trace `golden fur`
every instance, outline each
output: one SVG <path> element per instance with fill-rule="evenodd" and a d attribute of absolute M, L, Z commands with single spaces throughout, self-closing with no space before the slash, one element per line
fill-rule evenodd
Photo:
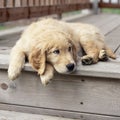
<path fill-rule="evenodd" d="M 88 24 L 76 23 L 68 23 L 52 19 L 44 19 L 44 20 L 33 23 L 24 31 L 21 37 L 13 48 L 11 53 L 11 57 L 8 71 L 8 75 L 11 80 L 13 80 L 17 78 L 20 73 L 22 68 L 24 65 L 26 56 L 28 57 L 29 61 L 33 68 L 37 71 L 41 78 L 42 83 L 45 85 L 49 82 L 52 78 L 54 74 L 54 69 L 60 73 L 69 73 L 74 71 L 75 70 L 78 58 L 78 52 L 81 52 L 81 46 L 87 55 L 82 56 L 81 59 L 82 63 L 88 65 L 93 63 L 97 63 L 100 60 L 107 60 L 108 57 L 115 59 L 115 56 L 113 52 L 105 45 L 104 40 L 104 36 L 100 33 L 99 29 L 93 26 Z"/>

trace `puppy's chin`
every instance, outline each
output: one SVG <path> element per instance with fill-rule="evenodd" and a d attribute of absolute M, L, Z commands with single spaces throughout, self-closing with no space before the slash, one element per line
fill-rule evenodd
<path fill-rule="evenodd" d="M 63 74 L 68 73 L 67 69 L 65 70 L 55 69 L 58 73 Z"/>

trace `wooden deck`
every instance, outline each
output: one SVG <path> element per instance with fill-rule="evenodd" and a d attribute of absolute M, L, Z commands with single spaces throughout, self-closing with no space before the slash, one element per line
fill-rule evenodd
<path fill-rule="evenodd" d="M 65 118 L 61 118 L 63 117 L 59 118 L 61 117 L 50 116 L 40 115 L 33 114 L 23 113 L 11 111 L 6 111 L 0 110 L 0 120 L 72 120 L 74 119 Z"/>
<path fill-rule="evenodd" d="M 1 86 L 0 91 L 0 109 L 7 110 L 11 110 L 25 112 L 36 113 L 49 115 L 62 116 L 71 118 L 75 118 L 83 120 L 120 120 L 120 80 L 119 82 L 120 76 L 120 56 L 119 58 L 120 52 L 120 15 L 104 14 L 99 14 L 97 15 L 92 15 L 71 21 L 72 22 L 82 22 L 89 23 L 95 25 L 100 28 L 103 33 L 105 34 L 106 38 L 106 42 L 113 50 L 118 56 L 117 60 L 111 60 L 111 59 L 107 62 L 99 62 L 98 64 L 89 66 L 84 66 L 80 63 L 77 69 L 76 73 L 69 75 L 64 75 L 56 74 L 55 78 L 54 78 L 53 82 L 46 87 L 43 87 L 40 82 L 39 77 L 36 73 L 35 74 L 29 65 L 30 64 L 26 64 L 21 76 L 13 83 L 10 82 L 7 77 L 7 70 L 8 66 L 9 58 L 7 47 L 12 47 L 15 43 L 16 39 L 20 36 L 13 36 L 9 37 L 1 38 L 0 43 L 1 48 L 0 53 L 0 82 Z M 3 82 L 7 86 L 5 88 Z"/>

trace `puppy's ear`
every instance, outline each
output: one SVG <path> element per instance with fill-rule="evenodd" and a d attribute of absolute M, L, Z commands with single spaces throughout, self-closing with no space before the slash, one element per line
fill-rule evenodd
<path fill-rule="evenodd" d="M 34 48 L 32 52 L 30 53 L 29 57 L 29 61 L 32 66 L 38 73 L 38 74 L 43 75 L 45 71 L 46 65 L 46 57 L 45 52 L 44 52 L 37 48 Z"/>
<path fill-rule="evenodd" d="M 69 44 L 70 42 L 72 44 L 73 56 L 74 61 L 77 63 L 78 57 L 79 46 L 79 42 L 76 42 L 80 40 L 79 39 L 78 34 L 77 36 L 75 32 L 74 34 L 74 31 L 69 31 L 70 33 L 71 34 L 67 35 L 69 40 Z"/>
<path fill-rule="evenodd" d="M 76 63 L 77 61 L 77 50 L 75 44 L 72 45 L 73 53 L 73 57 L 74 59 Z"/>
<path fill-rule="evenodd" d="M 73 58 L 76 63 L 77 61 L 77 46 L 74 41 L 70 40 L 69 42 L 72 46 Z"/>

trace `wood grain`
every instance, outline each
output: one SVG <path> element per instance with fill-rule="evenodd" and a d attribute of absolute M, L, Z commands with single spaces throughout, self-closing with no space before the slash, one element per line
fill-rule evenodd
<path fill-rule="evenodd" d="M 0 120 L 74 120 L 72 119 L 71 119 L 59 117 L 48 116 L 42 115 L 30 114 L 17 112 L 11 111 L 1 111 L 0 109 Z"/>
<path fill-rule="evenodd" d="M 99 115 L 95 114 L 85 113 L 78 112 L 66 111 L 59 110 L 47 109 L 34 107 L 28 106 L 11 105 L 9 103 L 8 105 L 4 104 L 0 104 L 0 108 L 6 110 L 4 109 L 12 111 L 17 111 L 27 113 L 25 112 L 36 114 L 50 115 L 54 116 L 67 118 L 67 117 L 71 118 L 75 120 L 119 120 L 120 118 L 120 117 L 116 116 Z"/>
<path fill-rule="evenodd" d="M 0 70 L 0 75 L 2 79 L 0 79 L 0 83 L 8 84 L 9 88 L 6 90 L 0 89 L 0 102 L 3 103 L 19 105 L 24 106 L 29 106 L 38 107 L 46 109 L 53 109 L 66 111 L 83 112 L 100 114 L 109 115 L 120 116 L 120 105 L 119 103 L 120 99 L 120 95 L 118 91 L 120 91 L 120 81 L 116 79 L 91 77 L 86 77 L 71 75 L 56 75 L 51 84 L 50 84 L 46 87 L 42 86 L 39 76 L 38 77 L 36 73 L 30 72 L 22 72 L 21 76 L 15 81 L 14 80 L 14 84 L 9 81 L 6 74 L 6 70 Z M 16 86 L 13 85 L 15 84 Z"/>

